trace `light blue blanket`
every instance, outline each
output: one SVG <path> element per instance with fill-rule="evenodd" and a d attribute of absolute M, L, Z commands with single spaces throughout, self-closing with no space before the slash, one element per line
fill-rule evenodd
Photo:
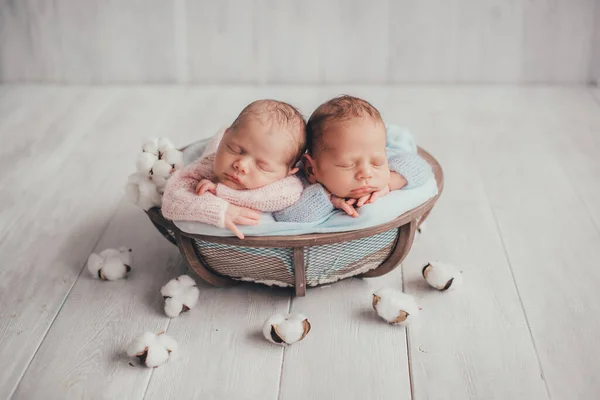
<path fill-rule="evenodd" d="M 310 223 L 276 222 L 270 213 L 263 213 L 261 223 L 256 226 L 240 226 L 240 230 L 247 236 L 288 235 L 295 235 L 313 233 L 326 233 L 356 230 L 375 226 L 392 220 L 402 214 L 424 203 L 438 194 L 436 181 L 433 177 L 425 184 L 417 188 L 394 191 L 372 204 L 365 205 L 359 209 L 359 217 L 353 218 L 342 211 L 336 210 L 322 220 Z M 396 125 L 387 125 L 387 136 L 386 150 L 389 156 L 400 150 L 415 152 L 417 148 L 414 138 L 407 130 Z M 196 222 L 174 221 L 175 225 L 183 231 L 189 233 L 216 236 L 234 236 L 230 230 Z M 197 159 L 201 155 L 210 138 L 190 145 L 184 152 L 184 162 L 187 164 Z"/>

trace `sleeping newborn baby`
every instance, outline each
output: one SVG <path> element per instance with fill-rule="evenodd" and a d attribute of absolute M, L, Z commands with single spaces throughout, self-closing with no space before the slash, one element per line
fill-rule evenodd
<path fill-rule="evenodd" d="M 325 217 L 335 209 L 341 209 L 351 216 L 358 217 L 357 208 L 374 201 L 394 190 L 417 187 L 427 182 L 434 175 L 428 163 L 415 153 L 407 151 L 397 151 L 392 155 L 386 154 L 386 127 L 378 110 L 365 100 L 349 96 L 341 96 L 327 101 L 314 111 L 307 124 L 307 154 L 303 156 L 304 172 L 300 174 L 304 181 L 306 187 L 299 201 L 288 208 L 273 214 L 276 221 L 301 222 L 315 222 Z"/>
<path fill-rule="evenodd" d="M 245 107 L 230 127 L 226 129 L 215 152 L 207 155 L 177 172 L 169 179 L 163 197 L 161 212 L 169 220 L 196 221 L 230 229 L 239 238 L 245 237 L 236 225 L 257 225 L 262 215 L 259 211 L 274 212 L 287 208 L 299 199 L 303 189 L 301 181 L 294 175 L 298 170 L 296 165 L 305 149 L 305 122 L 301 114 L 292 105 L 274 100 L 258 100 Z"/>

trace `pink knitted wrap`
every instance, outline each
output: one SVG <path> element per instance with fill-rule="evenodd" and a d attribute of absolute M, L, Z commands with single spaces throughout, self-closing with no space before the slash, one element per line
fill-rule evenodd
<path fill-rule="evenodd" d="M 196 186 L 201 179 L 208 179 L 214 182 L 216 178 L 213 171 L 213 165 L 215 154 L 213 153 L 195 162 L 176 172 L 168 181 L 163 197 L 161 210 L 164 217 L 173 220 L 195 221 L 209 224 L 224 228 L 225 213 L 229 204 L 250 208 L 258 211 L 271 212 L 282 210 L 292 205 L 299 199 L 303 189 L 302 183 L 296 176 L 292 175 L 268 185 L 253 190 L 234 190 L 222 184 L 217 184 L 216 196 L 211 193 L 206 193 L 200 196 L 196 193 Z"/>

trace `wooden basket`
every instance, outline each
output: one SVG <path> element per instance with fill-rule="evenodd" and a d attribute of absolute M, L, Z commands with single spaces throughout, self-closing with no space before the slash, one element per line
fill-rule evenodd
<path fill-rule="evenodd" d="M 190 268 L 203 280 L 210 284 L 221 287 L 230 286 L 241 281 L 249 281 L 270 285 L 294 287 L 296 296 L 305 296 L 306 287 L 332 283 L 352 276 L 367 277 L 381 276 L 395 269 L 409 253 L 417 227 L 426 219 L 443 190 L 443 172 L 438 162 L 426 151 L 419 149 L 419 153 L 432 167 L 438 185 L 438 194 L 423 204 L 386 223 L 373 227 L 347 232 L 285 236 L 249 236 L 242 240 L 235 237 L 222 237 L 192 234 L 180 231 L 171 221 L 164 218 L 158 208 L 148 209 L 147 214 L 157 229 L 171 242 L 177 246 Z"/>

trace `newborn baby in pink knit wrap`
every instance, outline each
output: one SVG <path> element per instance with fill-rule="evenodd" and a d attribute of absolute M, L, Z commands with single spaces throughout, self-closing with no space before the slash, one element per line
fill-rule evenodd
<path fill-rule="evenodd" d="M 236 225 L 257 225 L 261 216 L 259 211 L 272 212 L 283 210 L 293 204 L 299 199 L 303 189 L 301 181 L 294 175 L 298 170 L 296 165 L 305 150 L 305 121 L 301 114 L 290 104 L 273 100 L 258 100 L 244 108 L 232 125 L 225 130 L 215 152 L 208 154 L 177 172 L 169 179 L 163 196 L 162 213 L 167 219 L 196 221 L 230 229 L 238 238 L 245 238 Z"/>

